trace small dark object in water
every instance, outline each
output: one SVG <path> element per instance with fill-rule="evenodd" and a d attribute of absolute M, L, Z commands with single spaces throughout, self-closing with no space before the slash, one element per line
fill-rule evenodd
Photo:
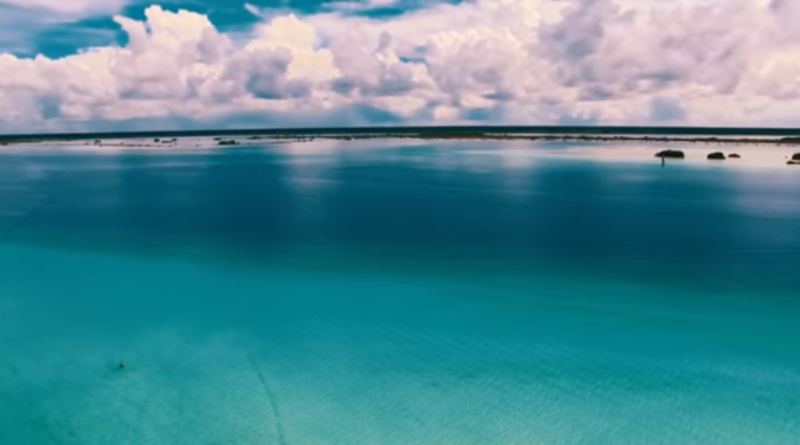
<path fill-rule="evenodd" d="M 221 146 L 232 145 L 238 145 L 238 142 L 234 140 L 220 140 L 217 145 Z"/>
<path fill-rule="evenodd" d="M 124 369 L 126 366 L 125 361 L 123 360 L 121 361 L 120 361 L 119 365 L 119 369 Z"/>
<path fill-rule="evenodd" d="M 789 160 L 787 163 L 787 165 L 800 165 L 800 160 Z"/>
<path fill-rule="evenodd" d="M 728 158 L 733 159 L 740 159 L 741 157 L 740 155 L 736 153 L 733 153 L 729 155 Z"/>
<path fill-rule="evenodd" d="M 685 154 L 681 151 L 677 150 L 664 150 L 657 153 L 656 152 L 656 157 L 681 159 L 685 158 Z"/>
<path fill-rule="evenodd" d="M 712 152 L 714 153 L 710 153 L 707 157 L 708 160 L 724 160 L 726 159 L 725 155 L 721 152 Z"/>

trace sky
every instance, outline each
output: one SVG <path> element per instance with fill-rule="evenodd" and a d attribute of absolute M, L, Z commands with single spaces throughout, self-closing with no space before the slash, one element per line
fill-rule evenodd
<path fill-rule="evenodd" d="M 384 125 L 674 125 L 795 127 L 800 120 L 800 0 L 309 0 L 146 0 L 0 0 L 0 133 L 228 128 L 338 127 Z"/>

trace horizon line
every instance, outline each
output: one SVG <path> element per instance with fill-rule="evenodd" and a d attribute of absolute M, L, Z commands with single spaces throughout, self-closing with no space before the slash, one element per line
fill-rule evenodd
<path fill-rule="evenodd" d="M 283 136 L 358 135 L 375 133 L 379 135 L 406 135 L 421 132 L 437 131 L 445 135 L 502 133 L 515 134 L 535 133 L 553 135 L 598 135 L 609 134 L 632 135 L 659 135 L 665 132 L 670 135 L 705 136 L 719 135 L 732 136 L 800 136 L 800 128 L 780 127 L 732 127 L 710 126 L 629 126 L 567 125 L 483 125 L 401 126 L 342 127 L 308 127 L 174 130 L 106 131 L 94 132 L 36 133 L 0 134 L 0 142 L 10 142 L 24 140 L 70 140 L 93 139 L 130 139 L 156 137 L 184 137 L 225 136 L 240 135 L 244 136 L 263 135 Z"/>

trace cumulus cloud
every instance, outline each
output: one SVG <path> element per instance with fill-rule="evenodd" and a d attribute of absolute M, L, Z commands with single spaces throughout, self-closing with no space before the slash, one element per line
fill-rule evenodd
<path fill-rule="evenodd" d="M 325 5 L 328 9 L 346 12 L 360 12 L 375 9 L 396 7 L 401 3 L 400 0 L 366 0 L 364 1 L 336 1 L 328 3 Z"/>
<path fill-rule="evenodd" d="M 457 4 L 437 4 L 393 17 L 379 19 L 351 13 L 357 7 L 345 2 L 332 3 L 326 12 L 302 16 L 283 11 L 266 13 L 248 4 L 247 9 L 263 18 L 243 42 L 219 31 L 205 14 L 150 6 L 143 21 L 116 15 L 113 19 L 128 36 L 127 45 L 92 48 L 64 58 L 22 58 L 0 53 L 0 129 L 117 128 L 124 123 L 160 119 L 183 127 L 187 121 L 221 126 L 258 124 L 262 126 L 305 125 L 364 125 L 372 122 L 439 123 L 485 122 L 519 124 L 593 123 L 602 124 L 793 125 L 794 110 L 800 109 L 800 32 L 794 24 L 800 19 L 800 7 L 792 0 L 705 0 L 668 2 L 653 0 L 576 0 L 557 2 L 541 0 L 476 0 Z M 69 7 L 85 11 L 105 2 L 84 0 Z M 390 0 L 374 0 L 365 7 L 385 7 L 398 3 Z M 36 0 L 42 8 L 64 3 Z"/>
<path fill-rule="evenodd" d="M 22 8 L 26 8 L 37 9 L 59 13 L 71 16 L 87 16 L 96 15 L 102 13 L 113 13 L 119 10 L 126 2 L 123 0 L 71 0 L 67 1 L 63 0 L 0 0 L 0 5 L 10 5 Z"/>

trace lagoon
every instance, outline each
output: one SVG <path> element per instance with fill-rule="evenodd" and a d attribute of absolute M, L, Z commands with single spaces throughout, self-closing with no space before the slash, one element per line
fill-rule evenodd
<path fill-rule="evenodd" d="M 365 140 L 273 144 L 224 149 L 104 150 L 99 147 L 6 147 L 0 157 L 0 444 L 407 444 L 679 444 L 792 444 L 800 434 L 800 249 L 800 171 L 794 168 L 680 162 L 661 167 L 656 159 L 619 159 L 603 155 L 614 147 L 581 145 L 582 153 L 597 151 L 595 158 L 565 155 L 575 145 L 487 141 L 442 142 Z"/>

